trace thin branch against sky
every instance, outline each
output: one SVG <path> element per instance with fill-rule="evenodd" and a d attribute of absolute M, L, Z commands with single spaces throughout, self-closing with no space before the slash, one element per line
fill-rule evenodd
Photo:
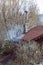
<path fill-rule="evenodd" d="M 38 7 L 40 11 L 39 10 L 40 14 L 43 14 L 43 0 L 34 0 L 37 4 Z M 23 1 L 28 3 L 30 1 L 28 0 L 23 0 Z M 28 5 L 27 4 L 27 6 L 28 6 Z"/>
<path fill-rule="evenodd" d="M 38 7 L 40 11 L 39 10 L 40 14 L 43 14 L 43 0 L 33 0 L 36 1 Z M 19 4 L 21 4 L 21 1 L 24 1 L 24 3 L 27 2 L 26 6 L 27 5 L 28 7 L 28 1 L 30 0 L 18 0 L 20 1 Z M 0 5 L 1 5 L 3 0 L 0 0 Z M 8 5 L 8 1 L 10 0 L 5 0 L 7 1 L 6 4 L 7 5 Z M 24 4 L 23 4 L 21 8 L 22 8 Z"/>

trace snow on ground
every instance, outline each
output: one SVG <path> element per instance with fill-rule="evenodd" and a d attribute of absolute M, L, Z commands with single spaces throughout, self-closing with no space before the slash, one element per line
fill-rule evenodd
<path fill-rule="evenodd" d="M 15 25 L 14 28 L 13 28 L 10 30 L 8 30 L 7 35 L 8 40 L 17 40 L 22 38 L 23 36 L 23 26 L 19 25 Z"/>

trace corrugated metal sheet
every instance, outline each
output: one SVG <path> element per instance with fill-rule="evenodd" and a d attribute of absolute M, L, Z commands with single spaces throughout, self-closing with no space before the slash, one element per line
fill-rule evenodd
<path fill-rule="evenodd" d="M 43 37 L 43 26 L 37 26 L 33 28 L 26 33 L 22 39 L 26 41 L 36 40 L 37 39 L 41 37 Z"/>

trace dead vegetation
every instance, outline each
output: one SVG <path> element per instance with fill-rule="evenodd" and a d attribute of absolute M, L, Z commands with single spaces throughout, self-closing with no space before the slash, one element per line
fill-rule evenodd
<path fill-rule="evenodd" d="M 20 65 L 29 65 L 34 64 L 32 65 L 39 63 L 41 60 L 41 53 L 39 45 L 37 42 L 32 41 L 32 42 L 22 44 L 24 45 L 20 44 L 18 45 L 16 53 L 17 57 L 17 59 L 20 63 Z"/>
<path fill-rule="evenodd" d="M 22 41 L 21 43 L 21 41 L 18 43 L 16 43 L 12 42 L 11 44 L 11 42 L 7 44 L 7 43 L 4 44 L 2 52 L 4 52 L 1 54 L 5 56 L 6 54 L 6 56 L 10 54 L 12 54 L 12 56 L 10 60 L 5 64 L 7 65 L 11 65 L 12 62 L 12 65 L 33 65 L 37 64 L 42 60 L 43 60 L 42 56 L 43 54 L 43 49 L 40 50 L 40 44 L 34 41 L 26 42 Z M 43 47 L 42 46 L 42 48 L 43 48 Z M 7 58 L 6 57 L 6 59 L 7 59 Z"/>

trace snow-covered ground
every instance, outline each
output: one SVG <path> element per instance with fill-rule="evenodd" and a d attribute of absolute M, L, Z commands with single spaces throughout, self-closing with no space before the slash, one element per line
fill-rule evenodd
<path fill-rule="evenodd" d="M 7 33 L 7 38 L 10 40 L 15 40 L 15 41 L 22 38 L 24 34 L 23 33 L 23 26 L 19 25 L 15 25 L 14 28 L 13 27 L 10 31 L 9 29 Z"/>

